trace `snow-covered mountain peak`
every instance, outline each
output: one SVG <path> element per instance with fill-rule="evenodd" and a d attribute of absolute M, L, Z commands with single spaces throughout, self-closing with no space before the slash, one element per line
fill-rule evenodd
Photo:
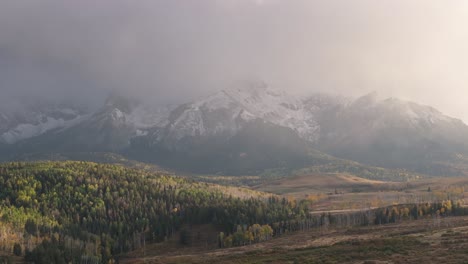
<path fill-rule="evenodd" d="M 302 137 L 313 142 L 317 138 L 318 132 L 318 126 L 315 118 L 311 112 L 307 111 L 302 100 L 283 91 L 273 89 L 266 84 L 261 82 L 244 82 L 235 86 L 218 92 L 204 99 L 190 103 L 185 105 L 182 112 L 179 114 L 171 125 L 172 134 L 179 138 L 186 136 L 200 136 L 217 134 L 227 132 L 231 135 L 243 127 L 243 123 L 259 119 L 280 126 L 289 128 L 295 131 Z"/>
<path fill-rule="evenodd" d="M 254 122 L 260 121 L 294 131 L 301 138 L 314 143 L 321 142 L 323 137 L 334 142 L 336 137 L 346 138 L 350 131 L 359 131 L 358 135 L 367 135 L 361 132 L 360 127 L 366 127 L 366 133 L 373 129 L 377 132 L 404 126 L 412 129 L 416 128 L 421 130 L 434 127 L 457 127 L 457 122 L 430 107 L 392 98 L 382 100 L 375 92 L 353 100 L 344 97 L 325 94 L 316 94 L 306 97 L 299 97 L 271 87 L 263 82 L 252 81 L 239 83 L 229 88 L 192 102 L 180 105 L 168 106 L 152 105 L 114 93 L 110 95 L 103 106 L 97 111 L 89 113 L 73 107 L 59 106 L 38 106 L 21 112 L 9 113 L 0 111 L 0 143 L 15 143 L 22 140 L 38 136 L 49 131 L 56 133 L 76 130 L 80 134 L 93 130 L 95 136 L 101 135 L 103 139 L 115 132 L 114 138 L 122 139 L 117 142 L 128 142 L 135 137 L 145 136 L 152 142 L 161 142 L 165 140 L 170 143 L 185 142 L 184 138 L 215 136 L 219 138 L 231 138 Z M 346 125 L 347 129 L 339 130 Z"/>
<path fill-rule="evenodd" d="M 126 120 L 125 115 L 120 109 L 116 108 L 115 108 L 110 111 L 110 115 L 112 119 L 113 120 L 117 122 L 125 122 Z"/>
<path fill-rule="evenodd" d="M 78 107 L 49 104 L 43 104 L 39 103 L 22 109 L 15 109 L 10 112 L 5 112 L 0 114 L 0 142 L 11 144 L 26 139 L 40 135 L 48 131 L 55 129 L 74 125 L 84 119 L 87 115 L 86 111 Z"/>
<path fill-rule="evenodd" d="M 426 124 L 433 124 L 437 122 L 451 122 L 456 120 L 445 115 L 433 107 L 422 105 L 416 103 L 395 98 L 389 98 L 379 102 L 380 107 L 387 111 L 399 116 L 401 120 L 406 120 L 406 121 L 415 125 L 423 123 Z"/>
<path fill-rule="evenodd" d="M 292 111 L 301 111 L 303 108 L 303 102 L 298 98 L 285 92 L 284 90 L 279 90 L 272 88 L 263 82 L 250 82 L 242 86 L 229 89 L 223 91 L 230 99 L 236 102 L 245 110 L 252 114 L 262 118 L 269 116 L 272 117 L 279 115 L 285 111 L 291 112 Z"/>
<path fill-rule="evenodd" d="M 103 108 L 92 116 L 88 122 L 97 123 L 109 122 L 117 126 L 124 126 L 133 128 L 135 131 L 143 129 L 148 129 L 154 127 L 162 127 L 167 124 L 170 112 L 175 108 L 173 106 L 157 105 L 155 106 L 144 103 L 140 101 L 119 95 L 113 94 L 107 99 Z M 137 134 L 141 134 L 140 130 Z"/>
<path fill-rule="evenodd" d="M 323 93 L 316 93 L 310 96 L 309 96 L 304 99 L 304 103 L 307 110 L 316 113 L 321 112 L 339 107 L 345 107 L 351 104 L 352 100 L 347 97 L 327 94 Z"/>

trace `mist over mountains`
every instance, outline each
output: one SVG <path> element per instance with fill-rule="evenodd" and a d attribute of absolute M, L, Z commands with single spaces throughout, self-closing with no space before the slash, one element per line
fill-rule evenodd
<path fill-rule="evenodd" d="M 356 99 L 326 94 L 313 94 L 309 96 L 292 95 L 283 90 L 273 89 L 263 82 L 251 81 L 240 83 L 195 101 L 178 105 L 149 104 L 115 93 L 110 95 L 102 107 L 94 111 L 70 105 L 37 104 L 28 106 L 23 110 L 4 110 L 0 115 L 0 139 L 2 160 L 13 160 L 61 153 L 114 152 L 133 159 L 150 162 L 174 169 L 200 173 L 255 174 L 267 169 L 286 168 L 300 168 L 328 162 L 336 158 L 351 160 L 375 166 L 404 169 L 429 174 L 451 175 L 461 173 L 448 164 L 457 163 L 468 154 L 468 126 L 459 120 L 445 115 L 431 107 L 393 98 L 380 99 L 374 92 Z"/>

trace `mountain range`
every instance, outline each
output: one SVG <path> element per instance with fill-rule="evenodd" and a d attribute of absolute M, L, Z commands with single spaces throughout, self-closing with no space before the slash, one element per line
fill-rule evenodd
<path fill-rule="evenodd" d="M 374 93 L 355 99 L 324 94 L 313 94 L 309 96 L 296 96 L 280 90 L 276 90 L 261 82 L 244 82 L 231 88 L 223 90 L 195 101 L 179 105 L 153 105 L 124 97 L 116 93 L 110 95 L 103 106 L 94 112 L 76 106 L 41 104 L 24 107 L 21 111 L 8 109 L 0 110 L 0 156 L 2 160 L 39 159 L 55 153 L 83 153 L 108 152 L 117 153 L 132 159 L 159 164 L 168 168 L 199 173 L 244 174 L 258 174 L 267 169 L 288 168 L 301 168 L 343 160 L 349 160 L 369 165 L 436 175 L 464 175 L 468 145 L 468 126 L 458 119 L 452 118 L 431 107 L 393 98 L 381 99 Z"/>

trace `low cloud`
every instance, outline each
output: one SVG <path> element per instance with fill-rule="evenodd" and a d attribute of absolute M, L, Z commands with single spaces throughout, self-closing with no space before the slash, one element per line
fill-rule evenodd
<path fill-rule="evenodd" d="M 466 48 L 468 44 L 468 3 L 462 0 L 456 1 L 399 0 L 385 1 L 362 0 L 352 1 L 330 0 L 245 0 L 155 1 L 93 0 L 73 1 L 25 1 L 5 0 L 0 2 L 0 104 L 23 97 L 75 100 L 95 105 L 111 90 L 117 90 L 158 103 L 186 101 L 225 87 L 236 80 L 250 78 L 262 79 L 276 87 L 297 93 L 328 92 L 357 96 L 375 90 L 386 96 L 394 96 L 432 105 L 451 115 L 468 120 L 468 107 L 464 100 L 468 95 L 468 52 Z"/>

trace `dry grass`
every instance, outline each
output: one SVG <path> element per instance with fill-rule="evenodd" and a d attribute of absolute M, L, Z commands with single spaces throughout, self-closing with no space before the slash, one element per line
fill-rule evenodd
<path fill-rule="evenodd" d="M 468 263 L 468 217 L 452 217 L 439 220 L 428 219 L 378 226 L 355 227 L 348 229 L 318 229 L 302 233 L 290 234 L 264 243 L 229 249 L 187 248 L 169 253 L 160 252 L 152 257 L 139 258 L 134 254 L 132 259 L 127 259 L 121 263 L 321 263 L 364 263 L 368 264 L 399 263 Z M 316 174 L 273 181 L 256 187 L 254 189 L 299 198 L 315 199 L 312 210 L 348 210 L 397 204 L 403 204 L 451 198 L 464 200 L 465 196 L 465 185 L 468 190 L 468 178 L 434 178 L 405 183 L 389 183 L 369 180 L 345 174 Z"/>
<path fill-rule="evenodd" d="M 154 257 L 126 259 L 120 263 L 416 263 L 420 262 L 431 263 L 465 263 L 468 258 L 468 217 L 452 217 L 443 219 L 439 224 L 430 219 L 404 222 L 397 224 L 342 229 L 318 230 L 292 234 L 263 243 L 243 247 L 213 250 L 199 250 L 195 252 L 184 252 L 178 255 L 162 254 Z"/>
<path fill-rule="evenodd" d="M 144 258 L 134 253 L 131 258 L 124 259 L 121 263 L 265 263 L 362 263 L 370 264 L 395 263 L 468 263 L 468 217 L 450 217 L 438 220 L 426 219 L 379 226 L 354 227 L 349 229 L 317 229 L 301 233 L 294 233 L 262 243 L 243 247 L 224 249 L 216 249 L 205 247 L 181 248 L 173 244 L 165 244 L 166 249 L 157 251 L 154 255 Z M 348 210 L 384 206 L 394 204 L 403 204 L 451 198 L 465 200 L 465 185 L 468 191 L 468 178 L 434 178 L 405 183 L 389 183 L 369 180 L 342 174 L 318 174 L 277 180 L 257 186 L 256 190 L 271 192 L 303 199 L 304 198 L 314 200 L 312 207 L 313 211 Z"/>
<path fill-rule="evenodd" d="M 385 182 L 369 180 L 346 174 L 311 174 L 307 175 L 297 176 L 264 183 L 255 187 L 256 190 L 278 194 L 299 199 L 308 199 L 313 202 L 312 211 L 346 210 L 365 209 L 400 204 L 416 203 L 437 201 L 446 199 L 459 200 L 464 200 L 466 197 L 466 205 L 468 202 L 468 192 L 465 196 L 465 190 L 468 190 L 468 179 L 464 178 L 432 178 L 408 182 Z M 429 186 L 431 191 L 428 191 Z"/>

